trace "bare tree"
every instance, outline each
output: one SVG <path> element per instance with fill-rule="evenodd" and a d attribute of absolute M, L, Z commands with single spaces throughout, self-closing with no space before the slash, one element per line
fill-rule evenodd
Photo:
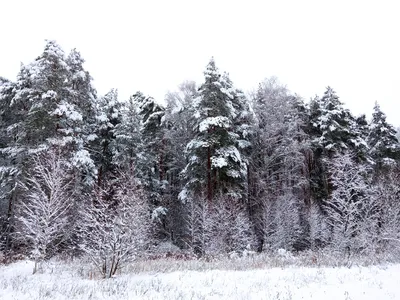
<path fill-rule="evenodd" d="M 301 99 L 290 94 L 286 87 L 280 85 L 275 77 L 262 82 L 258 90 L 252 97 L 255 120 L 253 125 L 252 146 L 249 161 L 248 179 L 249 183 L 249 210 L 258 240 L 258 250 L 269 247 L 304 249 L 306 237 L 301 233 L 305 232 L 302 219 L 305 214 L 305 202 L 309 201 L 306 190 L 309 190 L 305 164 L 305 155 L 309 146 L 306 135 L 303 130 L 304 122 L 300 117 L 299 108 L 302 104 Z"/>
<path fill-rule="evenodd" d="M 144 193 L 139 187 L 135 178 L 129 173 L 123 173 L 118 177 L 121 184 L 117 184 L 116 194 L 111 196 L 104 190 L 97 190 L 90 204 L 88 202 L 81 212 L 82 219 L 80 226 L 81 249 L 90 257 L 96 268 L 100 271 L 104 278 L 110 278 L 120 269 L 126 264 L 134 260 L 139 253 L 143 250 L 150 236 L 150 213 L 148 201 Z"/>
<path fill-rule="evenodd" d="M 331 240 L 331 245 L 334 249 L 349 254 L 365 250 L 365 247 L 370 244 L 369 235 L 366 231 L 367 228 L 372 231 L 376 229 L 377 212 L 375 199 L 369 183 L 367 179 L 367 170 L 365 166 L 360 164 L 356 164 L 352 155 L 345 153 L 346 154 L 334 156 L 332 160 L 327 161 L 328 170 L 333 190 L 329 199 L 325 203 L 325 207 L 328 217 L 327 221 L 332 231 Z"/>
<path fill-rule="evenodd" d="M 289 250 L 293 250 L 294 246 L 301 236 L 301 232 L 299 200 L 292 193 L 284 193 L 284 195 L 278 197 L 273 202 L 273 210 L 269 214 L 265 210 L 265 215 L 271 217 L 266 219 L 267 221 L 265 225 L 270 225 L 265 228 L 266 235 L 265 240 L 272 248 L 276 249 L 283 248 Z"/>
<path fill-rule="evenodd" d="M 387 250 L 392 251 L 400 249 L 400 196 L 400 185 L 399 187 L 400 174 L 399 169 L 394 168 L 385 175 L 381 175 L 376 185 L 376 199 L 379 205 L 378 230 L 378 242 L 382 250 Z"/>
<path fill-rule="evenodd" d="M 249 247 L 253 248 L 255 245 L 255 239 L 251 222 L 244 205 L 240 201 L 234 200 L 225 195 L 220 195 L 212 205 L 207 202 L 204 194 L 202 199 L 193 199 L 186 204 L 189 206 L 186 225 L 188 246 L 198 255 L 211 255 L 211 256 L 233 252 L 240 253 Z"/>
<path fill-rule="evenodd" d="M 51 151 L 47 153 L 34 156 L 31 172 L 27 177 L 26 182 L 18 182 L 23 191 L 23 195 L 17 206 L 17 236 L 31 248 L 33 256 L 35 260 L 35 267 L 34 272 L 36 272 L 39 262 L 53 254 L 59 244 L 63 242 L 69 236 L 67 228 L 70 226 L 69 221 L 69 215 L 72 204 L 71 196 L 71 181 L 68 175 L 69 166 L 60 156 L 56 151 Z"/>
<path fill-rule="evenodd" d="M 323 214 L 321 210 L 320 206 L 315 203 L 312 203 L 309 208 L 308 212 L 309 232 L 310 246 L 311 250 L 316 250 L 326 245 L 328 241 L 329 237 L 329 232 L 326 218 Z"/>
<path fill-rule="evenodd" d="M 190 201 L 186 202 L 184 207 L 185 209 L 184 219 L 185 219 L 184 227 L 185 227 L 183 239 L 186 247 L 191 250 L 195 254 L 199 256 L 204 255 L 204 245 L 208 239 L 206 230 L 207 225 L 206 221 L 209 221 L 208 214 L 209 209 L 207 203 L 205 200 L 205 196 L 201 197 L 197 196 L 198 197 L 193 197 Z"/>

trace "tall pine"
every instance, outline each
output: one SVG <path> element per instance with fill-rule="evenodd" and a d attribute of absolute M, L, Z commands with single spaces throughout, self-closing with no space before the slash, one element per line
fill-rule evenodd
<path fill-rule="evenodd" d="M 247 166 L 238 147 L 240 136 L 235 130 L 235 121 L 240 112 L 236 109 L 233 101 L 237 97 L 236 92 L 227 76 L 221 76 L 213 59 L 208 63 L 205 73 L 205 82 L 199 87 L 199 96 L 195 100 L 195 112 L 194 137 L 187 145 L 186 150 L 188 162 L 183 172 L 186 179 L 186 184 L 179 197 L 184 201 L 204 194 L 210 203 L 221 194 L 233 200 L 242 198 L 245 187 L 247 171 Z"/>

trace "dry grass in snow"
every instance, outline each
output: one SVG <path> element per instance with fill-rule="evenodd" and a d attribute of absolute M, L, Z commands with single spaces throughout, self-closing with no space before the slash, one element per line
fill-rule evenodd
<path fill-rule="evenodd" d="M 124 273 L 112 279 L 103 279 L 93 278 L 90 267 L 83 261 L 66 262 L 54 260 L 43 265 L 41 272 L 32 275 L 33 265 L 32 261 L 21 261 L 5 266 L 0 266 L 0 299 L 4 300 L 19 299 L 23 300 L 48 299 L 66 300 L 79 299 L 113 299 L 117 300 L 130 299 L 322 299 L 326 300 L 335 299 L 355 299 L 369 300 L 400 299 L 399 279 L 400 265 L 392 264 L 364 267 L 357 266 L 347 267 L 304 267 L 296 265 L 281 267 L 268 267 L 264 265 L 262 269 L 251 269 L 259 257 L 235 260 L 225 261 L 225 268 L 218 262 L 186 261 L 181 262 L 166 260 L 148 262 L 146 271 L 145 262 L 136 263 L 136 269 L 132 266 L 126 269 Z M 171 265 L 181 266 L 180 271 L 160 272 L 171 270 Z M 246 263 L 249 269 L 240 271 L 231 269 L 236 263 L 237 269 L 245 269 Z"/>

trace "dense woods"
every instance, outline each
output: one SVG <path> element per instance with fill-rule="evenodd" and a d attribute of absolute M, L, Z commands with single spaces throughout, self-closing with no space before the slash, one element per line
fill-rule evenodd
<path fill-rule="evenodd" d="M 266 79 L 249 95 L 235 87 L 228 74 L 220 71 L 212 58 L 205 69 L 203 83 L 185 82 L 165 96 L 163 105 L 138 90 L 128 99 L 120 99 L 115 89 L 98 96 L 80 53 L 74 49 L 67 55 L 55 41 L 48 41 L 43 52 L 31 64 L 23 65 L 15 81 L 0 77 L 0 250 L 7 255 L 18 253 L 31 254 L 38 262 L 60 253 L 90 256 L 105 276 L 112 276 L 123 261 L 149 251 L 160 242 L 168 241 L 196 256 L 223 254 L 247 250 L 264 251 L 283 248 L 289 251 L 320 250 L 335 251 L 344 255 L 359 254 L 372 255 L 385 252 L 400 253 L 400 147 L 394 128 L 388 121 L 377 103 L 371 116 L 355 116 L 344 107 L 334 89 L 327 87 L 321 95 L 307 101 L 292 93 L 275 78 Z"/>

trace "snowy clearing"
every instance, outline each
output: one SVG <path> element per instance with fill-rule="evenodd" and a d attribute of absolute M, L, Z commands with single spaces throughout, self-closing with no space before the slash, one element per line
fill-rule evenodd
<path fill-rule="evenodd" d="M 7 266 L 0 266 L 0 299 L 4 300 L 19 299 L 55 299 L 59 300 L 84 299 L 229 299 L 336 299 L 357 299 L 370 300 L 400 299 L 399 279 L 400 265 L 372 266 L 373 267 L 308 268 L 294 267 L 272 268 L 244 271 L 213 270 L 205 271 L 179 271 L 168 273 L 155 273 L 125 274 L 108 280 L 96 279 L 91 279 L 79 263 L 47 263 L 40 274 L 32 275 L 33 263 L 29 261 L 20 261 Z"/>

